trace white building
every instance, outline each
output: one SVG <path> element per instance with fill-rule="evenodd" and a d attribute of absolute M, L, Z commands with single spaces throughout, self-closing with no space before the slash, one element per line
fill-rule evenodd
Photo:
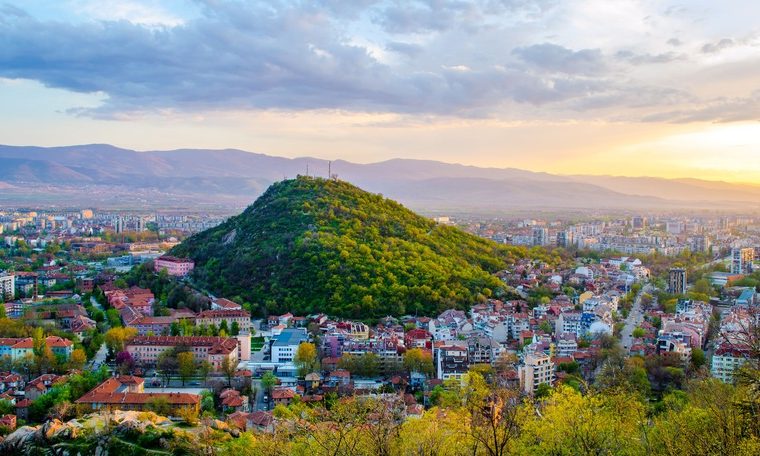
<path fill-rule="evenodd" d="M 13 299 L 15 291 L 15 275 L 11 273 L 4 272 L 0 272 L 0 302 L 2 302 Z"/>
<path fill-rule="evenodd" d="M 271 363 L 291 363 L 295 355 L 300 344 L 308 341 L 308 336 L 305 328 L 299 328 L 297 329 L 284 329 L 272 340 L 271 347 Z"/>
<path fill-rule="evenodd" d="M 718 348 L 712 358 L 711 375 L 725 383 L 733 383 L 735 370 L 737 369 L 747 361 L 746 353 L 741 350 L 726 347 L 724 348 Z"/>

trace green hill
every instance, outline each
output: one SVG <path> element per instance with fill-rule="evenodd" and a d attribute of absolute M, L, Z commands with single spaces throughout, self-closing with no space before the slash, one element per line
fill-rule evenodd
<path fill-rule="evenodd" d="M 197 263 L 193 278 L 199 284 L 220 295 L 250 303 L 254 313 L 264 314 L 290 311 L 299 314 L 321 312 L 351 318 L 371 319 L 388 315 L 433 314 L 448 308 L 464 308 L 498 291 L 501 281 L 492 275 L 526 253 L 524 249 L 501 245 L 466 233 L 456 228 L 438 225 L 395 202 L 340 181 L 301 177 L 274 184 L 241 214 L 216 227 L 192 236 L 170 252 L 174 255 L 191 257 Z"/>

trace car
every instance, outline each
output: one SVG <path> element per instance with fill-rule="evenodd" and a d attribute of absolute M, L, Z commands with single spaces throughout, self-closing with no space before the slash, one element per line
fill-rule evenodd
<path fill-rule="evenodd" d="M 190 382 L 189 385 L 192 386 L 200 386 L 201 384 L 200 382 L 196 381 L 192 382 Z"/>

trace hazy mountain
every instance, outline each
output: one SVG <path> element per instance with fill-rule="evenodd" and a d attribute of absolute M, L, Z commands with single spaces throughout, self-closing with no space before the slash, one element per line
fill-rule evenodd
<path fill-rule="evenodd" d="M 306 157 L 291 159 L 237 150 L 210 150 L 190 149 L 140 152 L 102 144 L 53 147 L 0 146 L 0 202 L 12 205 L 14 201 L 112 205 L 116 204 L 175 205 L 203 203 L 236 206 L 247 205 L 264 191 L 271 183 L 301 174 L 328 176 L 328 161 Z M 340 160 L 332 161 L 332 172 L 341 178 L 376 193 L 381 193 L 417 210 L 435 210 L 500 211 L 518 209 L 644 209 L 756 207 L 760 204 L 760 186 L 745 185 L 694 179 L 669 179 L 642 177 L 592 176 L 562 176 L 510 168 L 483 168 L 425 160 L 394 159 L 373 164 L 358 164 Z"/>

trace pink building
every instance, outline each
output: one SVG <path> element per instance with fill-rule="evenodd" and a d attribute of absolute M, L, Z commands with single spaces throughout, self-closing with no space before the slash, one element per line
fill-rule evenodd
<path fill-rule="evenodd" d="M 194 269 L 194 263 L 191 259 L 185 258 L 181 258 L 165 255 L 158 258 L 154 261 L 154 267 L 156 272 L 160 272 L 162 269 L 166 269 L 169 275 L 177 277 L 183 277 L 189 274 Z"/>

